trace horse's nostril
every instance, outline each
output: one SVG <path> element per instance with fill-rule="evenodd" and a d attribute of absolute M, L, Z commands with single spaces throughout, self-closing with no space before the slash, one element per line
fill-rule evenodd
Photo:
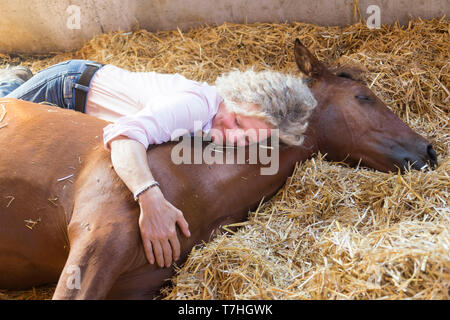
<path fill-rule="evenodd" d="M 431 144 L 430 143 L 427 147 L 427 153 L 431 160 L 436 161 L 437 159 L 437 155 Z"/>
<path fill-rule="evenodd" d="M 431 165 L 434 166 L 438 164 L 437 161 L 437 155 L 431 144 L 430 143 L 427 147 L 427 154 L 429 158 L 431 161 Z"/>

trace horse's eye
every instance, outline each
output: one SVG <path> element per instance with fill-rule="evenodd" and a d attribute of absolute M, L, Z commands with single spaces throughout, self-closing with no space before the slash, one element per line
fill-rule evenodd
<path fill-rule="evenodd" d="M 372 100 L 369 96 L 363 95 L 357 95 L 354 97 L 360 100 L 366 101 L 370 101 Z"/>
<path fill-rule="evenodd" d="M 350 79 L 350 80 L 354 80 L 351 74 L 350 74 L 346 72 L 340 72 L 336 75 L 339 77 Z"/>

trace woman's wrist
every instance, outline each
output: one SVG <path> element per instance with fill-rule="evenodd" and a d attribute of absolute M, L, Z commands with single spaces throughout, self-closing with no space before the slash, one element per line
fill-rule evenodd
<path fill-rule="evenodd" d="M 159 184 L 155 179 L 154 181 L 152 177 L 152 180 L 143 185 L 139 188 L 133 193 L 135 202 L 136 201 L 138 201 L 138 196 L 142 193 L 146 191 L 151 188 L 159 186 Z"/>
<path fill-rule="evenodd" d="M 158 186 L 154 186 L 154 187 L 148 189 L 144 191 L 137 196 L 138 202 L 141 203 L 141 201 L 154 201 L 158 199 L 164 198 L 162 192 Z"/>

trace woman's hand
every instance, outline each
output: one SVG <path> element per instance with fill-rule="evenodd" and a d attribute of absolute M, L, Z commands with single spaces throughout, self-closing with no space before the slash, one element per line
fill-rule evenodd
<path fill-rule="evenodd" d="M 139 226 L 144 247 L 145 254 L 148 260 L 151 264 L 155 263 L 155 259 L 159 267 L 170 266 L 173 260 L 178 260 L 180 253 L 180 245 L 176 230 L 176 224 L 178 224 L 182 232 L 186 237 L 190 236 L 188 224 L 184 218 L 182 212 L 176 208 L 165 199 L 159 187 L 153 187 L 141 193 L 138 197 L 140 207 Z M 111 142 L 111 158 L 115 171 L 133 194 L 142 186 L 154 179 L 149 166 L 145 147 L 142 143 L 120 136 Z"/>
<path fill-rule="evenodd" d="M 176 230 L 177 223 L 185 237 L 190 237 L 189 227 L 187 222 L 184 218 L 182 212 L 175 207 L 165 199 L 161 191 L 158 187 L 153 187 L 140 194 L 138 198 L 140 206 L 139 226 L 146 256 L 151 265 L 156 261 L 160 267 L 169 267 L 172 263 L 180 257 L 180 244 Z"/>

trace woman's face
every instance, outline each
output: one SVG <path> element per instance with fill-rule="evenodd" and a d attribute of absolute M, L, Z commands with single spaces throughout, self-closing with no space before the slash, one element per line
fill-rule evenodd
<path fill-rule="evenodd" d="M 231 111 L 226 106 L 224 101 L 219 106 L 218 111 L 213 119 L 210 134 L 213 142 L 217 144 L 228 144 L 240 146 L 244 146 L 252 143 L 259 142 L 269 137 L 273 128 L 273 127 L 260 118 L 244 116 Z M 250 111 L 256 110 L 260 107 L 254 104 L 239 105 Z"/>

